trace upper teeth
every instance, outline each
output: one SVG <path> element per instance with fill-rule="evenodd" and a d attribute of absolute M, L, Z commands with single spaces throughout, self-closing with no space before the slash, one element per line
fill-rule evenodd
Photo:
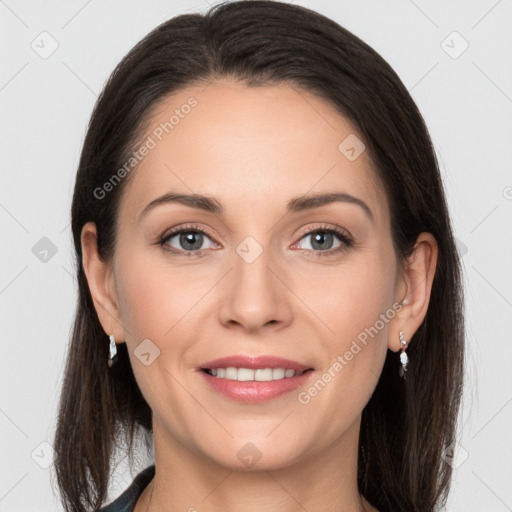
<path fill-rule="evenodd" d="M 226 368 L 209 369 L 212 375 L 218 378 L 223 378 L 231 380 L 246 381 L 265 381 L 278 380 L 287 377 L 293 377 L 298 373 L 303 373 L 301 372 L 297 372 L 293 369 L 275 368 L 250 369 L 246 368 L 241 368 L 230 367 Z"/>

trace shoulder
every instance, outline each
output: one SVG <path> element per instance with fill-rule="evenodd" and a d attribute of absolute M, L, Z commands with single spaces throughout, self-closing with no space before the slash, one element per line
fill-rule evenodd
<path fill-rule="evenodd" d="M 127 489 L 114 501 L 104 507 L 100 508 L 98 512 L 132 512 L 138 499 L 155 474 L 155 465 L 151 465 L 139 473 Z"/>

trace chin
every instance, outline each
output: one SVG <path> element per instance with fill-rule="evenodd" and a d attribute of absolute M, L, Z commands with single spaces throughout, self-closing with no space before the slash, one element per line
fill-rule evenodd
<path fill-rule="evenodd" d="M 267 471 L 276 470 L 288 467 L 296 463 L 299 455 L 297 448 L 298 445 L 292 440 L 285 446 L 281 443 L 271 442 L 267 439 L 261 439 L 257 438 L 252 441 L 247 439 L 243 440 L 232 440 L 228 445 L 224 442 L 222 453 L 212 453 L 210 449 L 206 455 L 215 463 L 233 471 L 243 472 L 256 471 Z"/>

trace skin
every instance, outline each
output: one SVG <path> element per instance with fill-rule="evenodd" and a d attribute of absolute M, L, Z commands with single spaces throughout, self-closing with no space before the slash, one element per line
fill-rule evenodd
<path fill-rule="evenodd" d="M 399 351 L 399 330 L 408 341 L 419 327 L 427 311 L 437 259 L 437 243 L 430 233 L 422 233 L 402 272 L 392 246 L 389 205 L 367 150 L 351 162 L 337 149 L 341 141 L 358 131 L 325 101 L 285 84 L 252 88 L 224 78 L 207 85 L 190 87 L 164 99 L 152 112 L 147 135 L 193 95 L 199 103 L 134 169 L 120 202 L 118 239 L 113 261 L 103 263 L 97 256 L 95 224 L 87 223 L 82 230 L 83 265 L 104 332 L 127 344 L 136 380 L 153 413 L 156 475 L 137 502 L 135 511 L 297 511 L 377 511 L 364 498 L 361 502 L 357 486 L 357 452 L 361 414 L 377 383 L 388 350 Z M 307 405 L 299 402 L 296 391 L 260 404 L 239 403 L 217 394 L 204 383 L 196 367 L 209 360 L 235 354 L 271 354 L 291 359 L 315 368 L 308 387 L 348 350 L 357 336 L 402 300 L 402 307 Z M 192 223 L 206 230 L 201 254 L 188 257 L 167 252 L 157 241 L 172 228 Z M 358 204 L 338 202 L 299 212 L 284 214 L 290 198 L 332 191 L 346 192 L 366 202 L 373 215 L 372 221 Z M 205 194 L 220 201 L 226 211 L 221 215 L 174 203 L 159 206 L 138 219 L 147 204 L 160 195 L 170 192 Z M 312 256 L 315 230 L 337 227 L 350 234 L 354 245 L 333 253 L 342 243 L 336 236 Z M 264 251 L 250 264 L 235 249 L 249 235 L 255 239 Z M 160 355 L 146 367 L 133 352 L 147 338 L 160 350 Z M 250 441 L 262 457 L 249 469 L 236 454 Z M 183 253 L 191 250 L 174 235 L 165 245 Z"/>

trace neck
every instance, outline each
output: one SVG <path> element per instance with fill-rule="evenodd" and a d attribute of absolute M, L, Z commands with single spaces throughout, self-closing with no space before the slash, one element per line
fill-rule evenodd
<path fill-rule="evenodd" d="M 341 510 L 348 512 L 371 512 L 376 510 L 359 494 L 357 483 L 357 453 L 360 419 L 348 430 L 335 446 L 330 446 L 323 451 L 312 454 L 297 454 L 296 461 L 285 467 L 269 467 L 258 470 L 241 471 L 224 467 L 211 459 L 190 450 L 169 433 L 154 414 L 153 419 L 153 432 L 155 452 L 155 476 L 138 501 L 134 512 L 173 512 L 177 511 L 198 512 L 203 510 L 229 512 L 239 511 L 252 512 L 271 509 L 276 512 L 295 512 L 299 510 L 314 510 L 318 512 Z"/>

